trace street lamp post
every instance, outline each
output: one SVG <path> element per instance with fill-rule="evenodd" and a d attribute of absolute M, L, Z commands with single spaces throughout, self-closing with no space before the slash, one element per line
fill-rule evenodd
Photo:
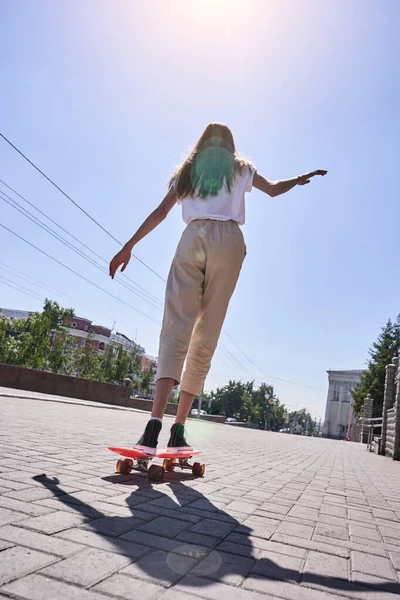
<path fill-rule="evenodd" d="M 274 397 L 270 392 L 268 389 L 264 394 L 264 396 L 268 406 L 267 414 L 268 420 L 268 430 L 271 431 L 270 421 L 270 417 L 269 406 L 272 405 L 272 406 L 274 425 L 275 427 L 275 422 L 274 403 Z"/>
<path fill-rule="evenodd" d="M 203 386 L 199 397 L 198 404 L 198 416 L 200 416 L 201 412 L 202 403 L 203 399 L 204 389 L 204 384 Z"/>
<path fill-rule="evenodd" d="M 269 390 L 268 390 L 264 393 L 264 397 L 266 401 L 267 405 L 267 429 L 269 429 L 269 410 L 268 403 L 271 396 Z M 264 427 L 265 429 L 265 424 Z"/>

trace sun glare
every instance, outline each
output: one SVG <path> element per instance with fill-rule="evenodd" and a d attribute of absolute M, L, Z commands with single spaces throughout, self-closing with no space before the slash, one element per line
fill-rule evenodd
<path fill-rule="evenodd" d="M 249 19 L 254 11 L 251 2 L 248 7 L 240 0 L 194 0 L 182 2 L 180 1 L 171 2 L 168 9 L 174 13 L 174 18 L 186 27 L 188 27 L 206 37 L 216 32 L 223 33 L 228 36 L 232 35 L 232 30 L 240 26 Z"/>

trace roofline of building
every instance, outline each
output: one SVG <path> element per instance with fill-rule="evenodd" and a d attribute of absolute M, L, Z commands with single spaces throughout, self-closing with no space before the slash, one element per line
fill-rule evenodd
<path fill-rule="evenodd" d="M 353 374 L 362 373 L 367 369 L 345 369 L 343 370 L 327 370 L 328 375 L 329 374 L 334 373 L 346 373 Z"/>
<path fill-rule="evenodd" d="M 128 341 L 133 343 L 137 343 L 135 342 L 129 338 L 124 334 L 120 332 L 116 331 L 118 332 L 115 332 L 112 334 L 120 336 L 124 338 Z"/>

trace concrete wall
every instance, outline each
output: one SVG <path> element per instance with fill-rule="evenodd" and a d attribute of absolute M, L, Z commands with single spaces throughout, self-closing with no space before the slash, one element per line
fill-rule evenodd
<path fill-rule="evenodd" d="M 152 400 L 143 399 L 139 398 L 130 398 L 130 402 L 129 406 L 136 408 L 140 410 L 151 411 L 153 404 Z M 166 414 L 175 416 L 177 412 L 178 405 L 173 403 L 168 403 L 165 412 Z"/>
<path fill-rule="evenodd" d="M 129 387 L 88 380 L 76 377 L 61 375 L 44 371 L 25 368 L 19 366 L 4 364 L 0 364 L 0 386 L 23 390 L 74 398 L 149 411 L 152 409 L 152 401 L 138 398 L 131 398 Z M 210 415 L 200 415 L 192 418 L 223 423 L 227 417 Z M 169 415 L 176 415 L 178 404 L 168 402 L 165 413 Z"/>
<path fill-rule="evenodd" d="M 199 420 L 209 421 L 217 423 L 225 423 L 226 419 L 226 417 L 225 416 L 217 415 L 210 415 L 206 414 L 208 415 L 199 415 L 193 416 L 195 415 L 189 415 L 190 419 L 194 420 L 198 419 Z"/>
<path fill-rule="evenodd" d="M 127 387 L 83 379 L 65 375 L 61 375 L 39 370 L 24 368 L 19 366 L 4 364 L 0 364 L 0 386 L 1 386 L 62 396 L 125 406 L 130 406 L 129 402 L 130 398 L 130 389 Z"/>
<path fill-rule="evenodd" d="M 395 430 L 396 424 L 395 413 L 395 409 L 393 408 L 387 411 L 386 437 L 385 450 L 385 454 L 390 457 L 394 458 L 395 442 Z"/>

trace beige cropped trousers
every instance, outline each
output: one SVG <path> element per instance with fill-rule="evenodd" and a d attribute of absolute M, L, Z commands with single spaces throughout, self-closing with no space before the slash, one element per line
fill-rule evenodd
<path fill-rule="evenodd" d="M 160 340 L 157 375 L 156 379 L 171 378 L 181 385 L 181 390 L 194 394 L 199 395 L 206 379 L 218 341 L 231 296 L 235 288 L 246 253 L 246 248 L 243 235 L 237 223 L 233 221 L 195 220 L 188 225 L 183 234 L 172 263 L 167 283 L 164 315 Z M 186 366 L 182 376 L 185 360 Z"/>

